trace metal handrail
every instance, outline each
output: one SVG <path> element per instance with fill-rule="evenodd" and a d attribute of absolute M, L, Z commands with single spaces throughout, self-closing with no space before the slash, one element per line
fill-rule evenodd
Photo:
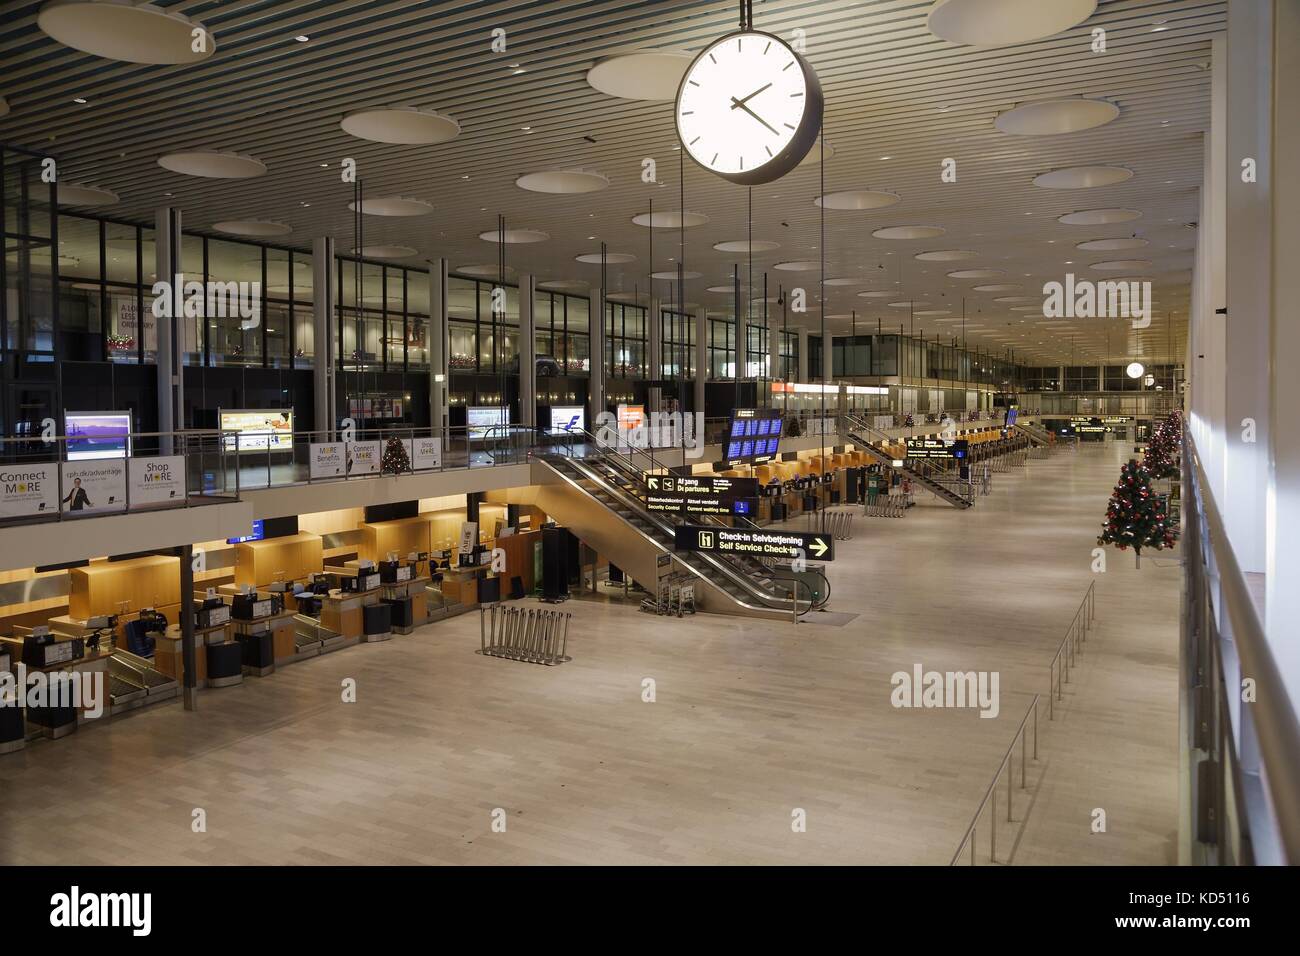
<path fill-rule="evenodd" d="M 1081 652 L 1089 631 L 1095 618 L 1095 580 L 1089 586 L 1081 603 L 1070 625 L 1049 666 L 1049 720 L 1054 720 L 1054 702 L 1063 698 L 1063 684 L 1069 682 L 1069 672 Z"/>
<path fill-rule="evenodd" d="M 1017 740 L 1021 743 L 1021 790 L 1027 789 L 1028 742 L 1025 731 L 1029 718 L 1033 715 L 1033 760 L 1038 761 L 1038 724 L 1037 717 L 1040 694 L 1035 694 L 1010 743 L 949 865 L 955 865 L 968 845 L 970 849 L 970 865 L 976 865 L 976 830 L 985 807 L 992 804 L 989 861 L 996 864 L 996 840 L 997 812 L 996 789 L 1003 771 L 1010 768 Z M 1007 772 L 1007 822 L 1012 822 L 1014 792 L 1012 774 Z"/>
<path fill-rule="evenodd" d="M 1300 722 L 1279 671 L 1263 627 L 1210 490 L 1202 462 L 1189 429 L 1184 425 L 1183 477 L 1192 494 L 1183 509 L 1185 525 L 1195 533 L 1183 536 L 1196 550 L 1184 558 L 1197 600 L 1192 606 L 1193 627 L 1208 625 L 1210 642 L 1217 656 L 1223 643 L 1230 642 L 1240 663 L 1240 673 L 1254 679 L 1257 691 L 1252 702 L 1241 702 L 1242 713 L 1235 723 L 1237 752 L 1256 752 L 1271 799 L 1273 819 L 1280 848 L 1289 864 L 1300 863 Z M 1259 827 L 1270 821 L 1256 817 L 1249 820 Z M 1205 583 L 1217 581 L 1217 597 Z M 1226 721 L 1233 727 L 1232 711 Z M 1220 611 L 1216 620 L 1215 603 Z"/>
<path fill-rule="evenodd" d="M 797 589 L 793 589 L 789 598 L 764 593 L 749 576 L 748 568 L 743 572 L 727 560 L 728 556 L 698 553 L 699 558 L 722 573 L 764 605 L 755 609 L 763 610 L 781 610 L 788 601 L 797 613 L 798 604 Z M 580 457 L 575 455 L 571 445 L 569 458 L 585 477 L 602 483 L 606 492 L 623 501 L 625 505 L 641 510 L 641 515 L 665 533 L 671 533 L 674 525 L 662 515 L 657 515 L 644 510 L 639 500 L 594 474 L 585 470 L 579 463 L 587 460 L 596 461 L 606 460 L 622 462 L 621 454 L 602 449 L 602 454 Z M 597 437 L 582 429 L 581 435 L 600 447 Z M 803 613 L 814 609 L 814 603 L 810 597 L 809 606 Z M 634 453 L 648 454 L 643 450 L 633 448 Z M 697 570 L 682 562 L 687 567 L 698 574 Z M 650 453 L 651 464 L 657 468 Z M 575 439 L 579 430 L 575 429 Z M 663 546 L 655 541 L 657 547 Z"/>

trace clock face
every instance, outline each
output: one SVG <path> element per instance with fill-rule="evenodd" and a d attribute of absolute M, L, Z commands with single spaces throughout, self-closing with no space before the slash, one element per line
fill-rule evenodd
<path fill-rule="evenodd" d="M 699 164 L 737 183 L 754 184 L 772 181 L 792 169 L 806 154 L 820 130 L 823 97 L 815 75 L 803 59 L 775 35 L 748 31 L 730 34 L 706 48 L 690 66 L 680 86 L 676 104 L 676 124 L 682 145 Z"/>

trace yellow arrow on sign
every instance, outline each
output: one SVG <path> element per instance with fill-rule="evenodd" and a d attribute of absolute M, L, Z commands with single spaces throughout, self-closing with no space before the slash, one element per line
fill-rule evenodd
<path fill-rule="evenodd" d="M 816 557 L 821 557 L 829 550 L 827 545 L 819 538 L 814 538 L 811 544 L 811 547 Z"/>

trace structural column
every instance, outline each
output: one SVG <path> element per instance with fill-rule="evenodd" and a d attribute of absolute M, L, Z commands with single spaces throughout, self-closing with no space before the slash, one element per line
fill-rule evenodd
<path fill-rule="evenodd" d="M 179 287 L 183 281 L 181 210 L 174 207 L 161 207 L 156 212 L 155 235 L 156 256 L 155 269 L 157 281 L 163 283 L 170 298 L 168 315 L 155 318 L 156 333 L 157 429 L 163 436 L 160 441 L 160 450 L 163 455 L 172 454 L 175 449 L 170 433 L 184 427 L 183 351 L 184 321 L 181 312 L 183 289 Z M 144 330 L 144 319 L 142 315 L 137 328 Z"/>
<path fill-rule="evenodd" d="M 334 240 L 328 236 L 313 240 L 313 402 L 315 430 L 324 442 L 333 438 L 337 407 L 335 401 L 336 340 L 333 331 L 335 327 L 337 282 Z"/>
<path fill-rule="evenodd" d="M 652 297 L 649 303 L 647 333 L 647 379 L 653 382 L 663 380 L 662 317 L 662 301 L 657 297 Z"/>
<path fill-rule="evenodd" d="M 810 370 L 809 355 L 809 330 L 801 325 L 798 329 L 798 371 L 797 382 L 806 383 L 810 381 L 809 374 Z"/>
<path fill-rule="evenodd" d="M 695 353 L 694 364 L 695 368 L 694 387 L 694 406 L 692 410 L 698 418 L 705 414 L 706 392 L 706 384 L 709 372 L 708 327 L 707 313 L 705 307 L 701 306 L 696 309 L 694 316 L 694 347 Z"/>
<path fill-rule="evenodd" d="M 1293 707 L 1300 710 L 1300 646 L 1295 623 L 1300 616 L 1300 544 L 1294 530 L 1300 526 L 1300 413 L 1300 377 L 1294 373 L 1294 364 L 1300 352 L 1300 327 L 1296 303 L 1300 301 L 1300 270 L 1295 269 L 1295 251 L 1300 248 L 1300 125 L 1295 122 L 1295 105 L 1300 99 L 1300 5 L 1290 0 L 1275 0 L 1273 6 L 1274 26 L 1271 161 L 1273 208 L 1271 228 L 1271 360 L 1269 368 L 1255 371 L 1270 378 L 1271 418 L 1269 433 L 1268 498 L 1271 508 L 1266 547 L 1266 631 Z"/>
<path fill-rule="evenodd" d="M 823 385 L 830 385 L 833 380 L 833 336 L 828 328 L 822 340 L 821 369 L 821 380 Z"/>
<path fill-rule="evenodd" d="M 1231 151 L 1226 160 L 1227 230 L 1225 284 L 1226 305 L 1225 366 L 1225 498 L 1220 502 L 1226 529 L 1243 572 L 1264 572 L 1268 456 L 1270 429 L 1268 367 L 1272 191 L 1271 184 L 1272 27 L 1271 3 L 1228 4 L 1227 61 L 1227 139 Z"/>
<path fill-rule="evenodd" d="M 605 311 L 606 289 L 600 288 L 595 290 L 589 308 L 590 362 L 588 427 L 593 434 L 598 434 L 598 416 L 605 412 L 606 352 L 605 334 L 606 326 L 606 316 Z"/>
<path fill-rule="evenodd" d="M 434 433 L 446 437 L 447 419 L 447 398 L 449 387 L 448 269 L 447 259 L 439 258 L 430 261 L 429 272 L 430 304 L 429 350 L 430 374 L 429 391 L 431 427 Z"/>
<path fill-rule="evenodd" d="M 535 275 L 522 273 L 519 277 L 519 305 L 520 339 L 518 348 L 520 365 L 519 380 L 520 410 L 520 423 L 528 427 L 536 427 L 537 391 L 535 318 Z"/>

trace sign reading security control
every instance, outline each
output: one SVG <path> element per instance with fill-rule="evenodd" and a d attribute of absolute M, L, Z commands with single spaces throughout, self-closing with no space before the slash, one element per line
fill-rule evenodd
<path fill-rule="evenodd" d="M 828 534 L 775 531 L 682 525 L 675 528 L 675 549 L 679 551 L 707 552 L 744 555 L 759 557 L 796 559 L 800 557 L 817 561 L 829 561 L 834 559 L 833 537 Z"/>

